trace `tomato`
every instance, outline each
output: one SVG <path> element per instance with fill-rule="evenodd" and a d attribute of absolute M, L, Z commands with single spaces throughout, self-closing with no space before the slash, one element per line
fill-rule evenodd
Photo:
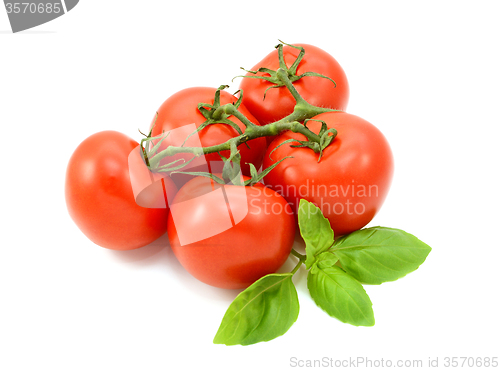
<path fill-rule="evenodd" d="M 168 235 L 171 247 L 182 266 L 195 277 L 204 283 L 221 288 L 236 289 L 245 288 L 261 277 L 279 269 L 286 260 L 294 243 L 295 229 L 295 221 L 291 207 L 279 194 L 260 183 L 252 186 L 220 185 L 207 178 L 196 177 L 185 184 L 179 191 L 174 199 L 168 219 Z"/>
<path fill-rule="evenodd" d="M 307 139 L 299 133 L 283 132 L 272 142 L 264 159 L 264 167 L 268 167 L 274 162 L 286 156 L 293 156 L 293 158 L 285 159 L 263 179 L 266 184 L 284 196 L 296 210 L 301 198 L 314 203 L 319 207 L 330 222 L 336 236 L 350 233 L 363 227 L 370 222 L 381 207 L 389 190 L 393 173 L 393 157 L 388 142 L 380 131 L 367 121 L 357 116 L 342 112 L 332 112 L 319 115 L 314 119 L 323 120 L 329 128 L 335 128 L 338 134 L 331 144 L 323 150 L 323 155 L 319 163 L 317 153 L 308 148 L 292 148 L 289 143 L 276 148 L 286 140 L 293 138 L 303 140 Z M 310 121 L 307 126 L 318 134 L 321 123 Z"/>
<path fill-rule="evenodd" d="M 161 105 L 153 122 L 152 136 L 157 136 L 164 132 L 172 131 L 160 146 L 160 151 L 171 145 L 181 146 L 186 138 L 197 128 L 207 120 L 198 109 L 198 103 L 207 103 L 213 105 L 216 89 L 207 87 L 195 87 L 182 90 L 172 95 Z M 223 143 L 230 139 L 239 135 L 234 128 L 226 124 L 211 124 L 198 132 L 199 140 L 196 135 L 189 138 L 184 145 L 197 147 L 201 146 L 206 147 Z M 265 138 L 258 138 L 248 142 L 248 148 L 246 144 L 241 144 L 238 148 L 241 155 L 241 167 L 243 174 L 250 175 L 250 169 L 248 163 L 253 163 L 258 170 L 260 168 L 267 145 Z M 222 162 L 219 153 L 211 153 L 195 160 L 179 171 L 202 171 L 214 173 L 222 170 Z M 193 155 L 189 154 L 180 154 L 162 159 L 161 165 L 180 159 L 187 161 L 192 159 Z M 237 99 L 225 91 L 220 91 L 220 104 L 234 103 Z M 242 103 L 238 110 L 254 123 L 259 124 Z M 172 177 L 179 187 L 192 177 L 179 176 L 175 173 Z M 244 124 L 234 116 L 230 116 L 229 120 L 234 123 L 244 132 L 245 128 Z M 230 155 L 229 151 L 222 151 L 221 154 L 227 159 Z M 207 162 L 209 167 L 206 167 Z"/>
<path fill-rule="evenodd" d="M 160 183 L 156 183 L 152 190 L 146 189 L 138 195 L 142 202 L 150 203 L 150 208 L 138 206 L 133 192 L 129 168 L 129 156 L 134 149 L 138 150 L 138 143 L 121 133 L 114 131 L 103 131 L 88 137 L 75 150 L 68 163 L 65 184 L 65 196 L 68 210 L 71 217 L 83 233 L 96 244 L 110 249 L 127 250 L 138 248 L 151 243 L 166 232 L 168 209 L 164 197 L 164 192 L 173 198 L 177 189 L 170 179 L 166 178 Z M 151 183 L 147 169 L 145 173 L 135 172 L 136 177 L 145 177 L 148 179 L 135 179 L 140 183 Z"/>
<path fill-rule="evenodd" d="M 321 49 L 311 45 L 303 44 L 294 44 L 298 46 L 302 46 L 305 50 L 305 54 L 297 69 L 296 75 L 300 75 L 306 72 L 315 72 L 331 78 L 336 84 L 326 78 L 307 76 L 295 81 L 293 85 L 304 99 L 312 105 L 341 110 L 345 110 L 347 106 L 349 97 L 349 88 L 347 78 L 340 64 L 330 55 Z M 265 99 L 263 99 L 265 91 L 274 84 L 261 79 L 251 78 L 243 78 L 239 87 L 243 92 L 243 103 L 253 115 L 262 125 L 274 122 L 292 113 L 296 103 L 288 89 L 284 86 L 267 90 Z M 278 50 L 274 50 L 251 69 L 255 71 L 262 66 L 275 71 L 279 68 Z M 286 65 L 290 68 L 301 51 L 289 46 L 284 46 L 283 53 Z M 270 76 L 259 71 L 258 76 Z M 256 76 L 251 73 L 247 73 L 247 76 Z"/>

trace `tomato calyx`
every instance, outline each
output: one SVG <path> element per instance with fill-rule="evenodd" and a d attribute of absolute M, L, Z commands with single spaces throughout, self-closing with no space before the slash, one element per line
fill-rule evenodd
<path fill-rule="evenodd" d="M 198 104 L 198 110 L 204 117 L 206 121 L 200 125 L 197 129 L 186 138 L 183 144 L 184 145 L 189 138 L 202 130 L 209 125 L 216 124 L 225 124 L 230 126 L 237 131 L 239 135 L 242 135 L 243 133 L 238 125 L 228 119 L 232 114 L 227 111 L 224 106 L 234 106 L 235 110 L 237 110 L 241 104 L 242 100 L 242 94 L 236 102 L 221 106 L 220 101 L 220 97 L 221 91 L 229 87 L 228 85 L 221 85 L 216 91 L 213 104 L 203 103 L 203 102 Z M 250 121 L 247 119 L 248 123 Z"/>
<path fill-rule="evenodd" d="M 278 70 L 274 70 L 264 67 L 259 67 L 256 71 L 248 70 L 242 67 L 239 68 L 254 75 L 240 75 L 233 78 L 233 80 L 238 77 L 259 79 L 267 81 L 273 84 L 266 89 L 264 93 L 263 100 L 265 100 L 267 91 L 274 88 L 279 88 L 287 85 L 280 76 L 278 72 L 280 69 L 286 72 L 288 78 L 292 83 L 304 77 L 316 77 L 325 78 L 331 81 L 335 87 L 337 86 L 335 81 L 329 77 L 315 72 L 306 72 L 300 75 L 297 75 L 297 69 L 305 54 L 305 50 L 302 46 L 297 46 L 285 43 L 279 39 L 280 43 L 274 47 L 278 49 L 279 63 L 280 66 Z M 283 50 L 284 45 L 300 50 L 299 54 L 296 59 L 290 67 L 287 66 L 284 59 Z M 267 75 L 256 75 L 259 73 L 263 73 Z"/>
<path fill-rule="evenodd" d="M 280 147 L 286 144 L 295 142 L 300 144 L 290 145 L 290 147 L 295 148 L 308 148 L 319 154 L 318 159 L 318 164 L 323 156 L 323 152 L 326 147 L 331 144 L 337 135 L 337 130 L 333 128 L 328 129 L 326 122 L 321 120 L 311 119 L 306 119 L 303 125 L 307 128 L 307 121 L 317 121 L 322 123 L 322 126 L 320 130 L 318 136 L 320 141 L 312 140 L 309 137 L 305 140 L 291 139 L 286 140 L 280 144 L 270 152 L 269 157 L 271 160 L 271 154 Z"/>
<path fill-rule="evenodd" d="M 148 150 L 144 144 L 148 142 L 152 136 L 152 132 L 155 125 L 158 117 L 158 113 L 156 113 L 153 123 L 148 134 L 144 134 L 140 129 L 138 129 L 139 133 L 145 137 L 145 138 L 141 139 L 140 144 L 142 155 L 146 165 L 150 168 L 149 157 L 152 154 Z"/>
<path fill-rule="evenodd" d="M 157 172 L 162 172 L 169 173 L 182 168 L 188 164 L 196 158 L 194 157 L 186 161 L 183 159 L 178 159 L 166 164 L 160 166 L 158 161 L 154 158 L 163 141 L 168 137 L 169 133 L 159 135 L 153 137 L 152 133 L 157 116 L 156 115 L 155 121 L 147 135 L 138 130 L 145 137 L 140 140 L 141 153 L 142 158 L 147 167 L 152 171 Z M 159 141 L 153 146 L 148 146 L 147 143 L 157 140 Z"/>

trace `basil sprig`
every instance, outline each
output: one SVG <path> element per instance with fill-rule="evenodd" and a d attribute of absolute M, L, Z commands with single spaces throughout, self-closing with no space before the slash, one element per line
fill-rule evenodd
<path fill-rule="evenodd" d="M 358 326 L 373 326 L 375 322 L 371 300 L 361 284 L 378 284 L 396 280 L 416 270 L 425 260 L 431 250 L 429 246 L 414 236 L 399 229 L 380 227 L 366 228 L 341 237 L 334 242 L 334 233 L 328 221 L 315 205 L 305 200 L 300 200 L 298 215 L 300 232 L 306 246 L 306 255 L 291 251 L 300 260 L 291 273 L 270 274 L 261 278 L 239 294 L 228 308 L 214 340 L 215 344 L 237 345 L 248 345 L 271 340 L 284 334 L 298 318 L 299 310 L 299 301 L 292 277 L 303 263 L 309 271 L 307 277 L 307 287 L 314 302 L 329 315 L 342 322 Z"/>

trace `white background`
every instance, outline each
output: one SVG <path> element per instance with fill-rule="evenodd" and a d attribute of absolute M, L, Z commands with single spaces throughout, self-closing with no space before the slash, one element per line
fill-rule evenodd
<path fill-rule="evenodd" d="M 444 366 L 444 357 L 500 357 L 498 287 L 499 241 L 496 230 L 499 219 L 499 135 L 500 72 L 498 5 L 493 1 L 464 2 L 334 1 L 281 2 L 263 1 L 241 2 L 94 1 L 84 0 L 67 15 L 29 31 L 12 35 L 5 10 L 0 6 L 1 231 L 0 268 L 0 370 L 173 370 L 216 367 L 221 370 L 290 369 L 292 356 L 302 360 L 328 358 L 339 360 L 366 356 L 372 360 L 423 360 L 424 365 L 439 356 L 439 365 Z M 237 293 L 207 286 L 193 279 L 177 262 L 165 238 L 140 250 L 119 253 L 95 246 L 78 229 L 67 214 L 64 198 L 65 167 L 72 152 L 83 139 L 100 130 L 114 129 L 139 140 L 138 128 L 146 130 L 157 108 L 170 95 L 185 87 L 230 85 L 233 93 L 240 81 L 230 82 L 242 66 L 250 68 L 272 50 L 278 38 L 290 43 L 310 43 L 330 52 L 344 68 L 350 83 L 351 95 L 347 111 L 362 117 L 379 127 L 391 143 L 397 165 L 391 191 L 383 208 L 370 225 L 381 225 L 405 229 L 434 247 L 426 262 L 415 272 L 396 282 L 366 287 L 374 305 L 376 324 L 373 328 L 356 328 L 331 318 L 315 306 L 307 292 L 304 272 L 295 276 L 301 307 L 299 318 L 287 334 L 273 341 L 246 347 L 211 344 L 225 310 Z"/>

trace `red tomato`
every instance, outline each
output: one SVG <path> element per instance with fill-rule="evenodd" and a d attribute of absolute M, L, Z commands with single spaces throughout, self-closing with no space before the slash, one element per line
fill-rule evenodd
<path fill-rule="evenodd" d="M 130 154 L 139 144 L 125 135 L 115 131 L 104 131 L 95 134 L 84 140 L 76 149 L 69 161 L 67 169 L 65 187 L 65 195 L 69 214 L 80 229 L 91 241 L 103 247 L 118 250 L 129 250 L 144 246 L 152 242 L 165 233 L 168 212 L 168 208 L 147 208 L 139 206 L 136 202 L 132 188 L 128 160 Z M 170 195 L 175 195 L 176 187 L 169 178 L 164 178 L 164 191 L 145 195 L 139 194 L 144 199 L 150 198 L 149 203 L 156 206 L 161 204 L 165 205 L 164 192 Z M 145 176 L 149 176 L 146 171 Z"/>
<path fill-rule="evenodd" d="M 174 199 L 168 219 L 168 235 L 172 249 L 182 266 L 195 277 L 204 283 L 221 288 L 236 289 L 245 288 L 261 277 L 279 269 L 286 260 L 294 243 L 295 229 L 295 220 L 290 206 L 279 194 L 260 183 L 252 186 L 219 185 L 207 178 L 197 177 L 186 183 L 179 191 Z"/>
<path fill-rule="evenodd" d="M 264 159 L 264 167 L 268 167 L 275 161 L 286 156 L 294 156 L 283 161 L 263 179 L 266 184 L 284 196 L 296 211 L 301 197 L 316 204 L 329 220 L 336 236 L 350 233 L 363 227 L 370 222 L 381 207 L 389 189 L 393 173 L 393 158 L 388 142 L 380 131 L 374 126 L 360 117 L 342 112 L 318 114 L 315 119 L 326 121 L 328 128 L 335 128 L 338 133 L 335 139 L 324 151 L 320 162 L 318 164 L 318 154 L 307 148 L 291 148 L 289 144 L 285 144 L 275 150 L 271 155 L 273 160 L 269 159 L 269 153 L 285 140 L 293 138 L 303 140 L 307 139 L 299 133 L 283 132 L 272 142 Z M 307 125 L 318 134 L 321 123 L 312 121 Z"/>
<path fill-rule="evenodd" d="M 333 57 L 321 49 L 311 45 L 303 44 L 294 44 L 298 46 L 302 46 L 305 50 L 305 54 L 297 69 L 297 76 L 307 72 L 315 72 L 331 78 L 336 84 L 326 78 L 306 76 L 292 83 L 302 97 L 312 105 L 341 110 L 345 110 L 347 106 L 349 97 L 349 88 L 346 76 L 341 66 Z M 264 92 L 274 84 L 264 80 L 252 78 L 243 78 L 239 87 L 243 92 L 243 103 L 258 121 L 263 125 L 276 121 L 292 113 L 296 103 L 294 99 L 286 87 L 272 88 L 267 91 L 265 100 L 263 100 Z M 274 50 L 251 69 L 255 71 L 260 67 L 265 67 L 275 71 L 279 68 L 278 50 Z M 286 65 L 290 67 L 301 51 L 289 46 L 284 46 L 283 53 Z M 267 74 L 258 72 L 257 76 L 270 76 Z M 247 72 L 248 77 L 256 75 Z"/>
<path fill-rule="evenodd" d="M 204 103 L 213 104 L 216 89 L 208 87 L 195 87 L 182 90 L 169 97 L 161 106 L 158 111 L 155 120 L 152 136 L 157 136 L 164 132 L 184 127 L 188 130 L 175 130 L 163 141 L 159 151 L 166 149 L 169 145 L 180 146 L 192 131 L 185 125 L 195 124 L 197 129 L 207 119 L 198 111 L 198 103 Z M 183 146 L 207 147 L 219 144 L 239 135 L 235 129 L 226 124 L 211 124 L 198 132 L 199 139 L 195 136 L 190 137 Z M 258 138 L 248 142 L 250 149 L 243 143 L 238 148 L 241 155 L 241 167 L 243 174 L 250 175 L 250 169 L 248 163 L 253 163 L 258 170 L 261 166 L 267 143 L 265 138 Z M 212 153 L 195 160 L 179 171 L 208 171 L 212 173 L 221 171 L 222 167 L 221 157 L 216 153 Z M 178 159 L 190 160 L 194 155 L 188 154 L 179 154 L 164 159 L 159 163 L 163 165 Z M 226 91 L 221 91 L 220 98 L 220 105 L 236 102 L 237 99 Z M 259 124 L 243 104 L 239 106 L 239 111 L 255 124 Z M 191 177 L 179 176 L 179 174 L 173 174 L 173 179 L 180 188 Z M 236 118 L 230 115 L 229 120 L 233 122 L 244 132 L 246 127 Z M 231 155 L 228 150 L 220 153 L 227 158 Z M 205 162 L 210 166 L 206 168 Z"/>

